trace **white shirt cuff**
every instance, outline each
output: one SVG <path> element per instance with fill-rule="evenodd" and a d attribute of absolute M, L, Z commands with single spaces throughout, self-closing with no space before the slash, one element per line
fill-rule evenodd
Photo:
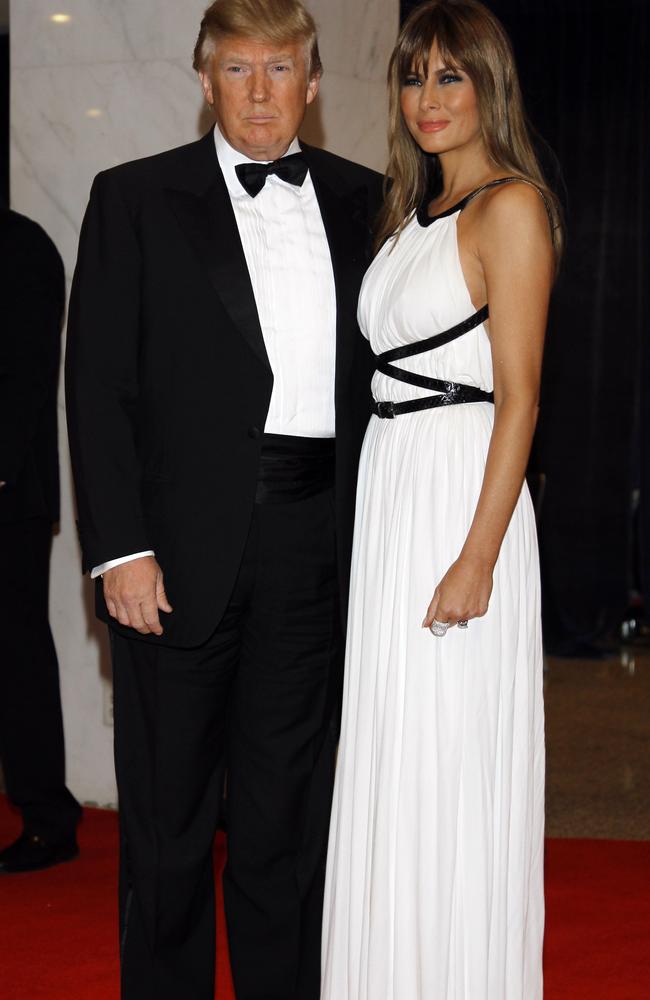
<path fill-rule="evenodd" d="M 111 569 L 128 562 L 136 559 L 155 555 L 154 550 L 149 550 L 140 552 L 122 557 L 106 562 L 95 567 L 91 571 L 91 579 L 94 579 Z"/>

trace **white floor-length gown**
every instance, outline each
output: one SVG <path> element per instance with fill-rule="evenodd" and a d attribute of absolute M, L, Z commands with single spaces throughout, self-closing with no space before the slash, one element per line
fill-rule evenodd
<path fill-rule="evenodd" d="M 492 403 L 478 402 L 402 414 L 392 419 L 371 418 L 361 457 L 352 570 L 342 731 L 331 827 L 324 912 L 322 1000 L 542 1000 L 544 748 L 539 570 L 534 513 L 526 486 L 522 491 L 500 551 L 489 609 L 484 617 L 439 639 L 420 627 L 435 587 L 461 550 L 477 505 L 494 416 Z M 462 273 L 457 244 L 457 221 L 462 205 L 430 220 L 422 211 L 410 222 L 392 252 L 392 240 L 382 248 L 364 280 L 359 307 L 360 324 L 376 355 L 447 330 L 475 313 Z M 491 348 L 485 327 L 481 325 L 443 347 L 395 363 L 408 371 L 492 390 Z M 372 382 L 375 399 L 399 402 L 433 394 L 378 373 Z"/>

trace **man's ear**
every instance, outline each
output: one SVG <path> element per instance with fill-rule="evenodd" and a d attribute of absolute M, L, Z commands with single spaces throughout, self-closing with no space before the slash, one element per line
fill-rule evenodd
<path fill-rule="evenodd" d="M 212 82 L 208 73 L 204 70 L 199 70 L 199 76 L 205 99 L 210 106 L 214 104 Z"/>
<path fill-rule="evenodd" d="M 321 78 L 321 74 L 319 73 L 310 78 L 308 84 L 306 102 L 307 105 L 311 104 L 316 98 L 319 92 Z"/>

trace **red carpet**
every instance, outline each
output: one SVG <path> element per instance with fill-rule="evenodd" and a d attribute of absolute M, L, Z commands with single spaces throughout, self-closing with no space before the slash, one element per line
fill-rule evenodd
<path fill-rule="evenodd" d="M 87 810 L 80 832 L 81 859 L 42 873 L 0 878 L 0 998 L 7 1000 L 118 1000 L 117 919 L 115 900 L 117 869 L 117 820 L 113 813 Z M 650 843 L 574 840 L 547 841 L 547 926 L 545 960 L 546 976 L 545 1000 L 647 1000 L 650 996 Z M 232 1000 L 233 994 L 227 966 L 224 933 L 219 934 L 217 1000 Z M 20 822 L 0 796 L 0 844 L 6 844 L 20 832 Z M 219 842 L 216 861 L 223 861 L 224 846 Z"/>

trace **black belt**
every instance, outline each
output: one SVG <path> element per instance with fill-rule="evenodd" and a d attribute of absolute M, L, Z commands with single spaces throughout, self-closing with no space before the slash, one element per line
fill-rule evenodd
<path fill-rule="evenodd" d="M 463 335 L 478 326 L 488 318 L 489 313 L 487 305 L 467 319 L 448 330 L 419 342 L 390 350 L 379 355 L 377 359 L 377 371 L 397 380 L 422 388 L 430 389 L 438 393 L 438 395 L 400 402 L 382 401 L 374 401 L 373 412 L 380 418 L 391 418 L 404 413 L 421 411 L 426 409 L 472 402 L 494 402 L 494 394 L 473 386 L 427 377 L 395 367 L 391 362 L 413 356 L 442 346 Z"/>
<path fill-rule="evenodd" d="M 265 434 L 262 445 L 255 498 L 257 504 L 287 503 L 306 499 L 324 491 L 334 485 L 335 469 L 335 438 L 310 438 L 287 435 Z"/>
<path fill-rule="evenodd" d="M 478 402 L 494 402 L 494 394 L 472 386 L 468 386 L 460 383 L 442 382 L 431 378 L 430 383 L 439 383 L 439 385 L 428 384 L 427 388 L 439 389 L 440 395 L 401 402 L 381 401 L 374 401 L 372 409 L 375 414 L 381 418 L 392 418 L 404 413 L 421 411 L 427 409 L 463 403 Z M 442 386 L 446 387 L 443 391 Z"/>

